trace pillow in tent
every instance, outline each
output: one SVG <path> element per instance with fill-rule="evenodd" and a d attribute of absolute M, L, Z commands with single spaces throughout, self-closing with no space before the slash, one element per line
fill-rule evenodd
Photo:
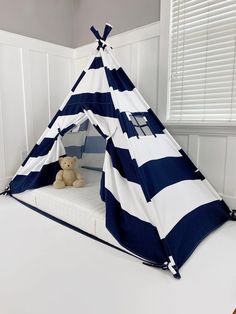
<path fill-rule="evenodd" d="M 90 169 L 102 171 L 104 158 L 105 150 L 105 144 L 106 146 L 105 140 L 99 133 L 92 125 L 93 124 L 89 123 L 87 131 L 87 133 L 84 144 L 83 152 L 82 156 L 81 167 Z"/>

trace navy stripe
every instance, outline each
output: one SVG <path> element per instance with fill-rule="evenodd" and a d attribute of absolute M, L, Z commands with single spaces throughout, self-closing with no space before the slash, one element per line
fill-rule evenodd
<path fill-rule="evenodd" d="M 121 176 L 125 178 L 129 181 L 134 182 L 140 184 L 138 177 L 138 174 L 137 165 L 136 161 L 132 160 L 129 150 L 115 147 L 111 139 L 108 139 L 106 149 L 109 154 L 111 157 L 113 167 L 119 172 Z"/>
<path fill-rule="evenodd" d="M 133 253 L 151 262 L 161 265 L 168 259 L 163 248 L 163 245 L 156 228 L 150 224 L 139 219 L 131 215 L 121 207 L 120 203 L 117 201 L 109 190 L 105 189 L 104 197 L 106 204 L 106 227 L 121 245 Z"/>
<path fill-rule="evenodd" d="M 151 160 L 142 165 L 143 166 L 138 167 L 136 160 L 132 159 L 128 150 L 115 147 L 112 141 L 108 140 L 106 148 L 111 157 L 113 167 L 119 172 L 121 176 L 125 178 L 129 181 L 134 182 L 141 185 L 142 188 L 147 201 L 149 201 L 159 192 L 166 187 L 184 180 L 200 180 L 203 178 L 199 172 L 194 172 L 194 170 L 191 163 L 186 162 L 186 160 L 182 157 L 168 157 L 160 159 L 155 160 Z"/>
<path fill-rule="evenodd" d="M 105 174 L 103 170 L 102 173 L 100 184 L 100 192 L 99 190 L 100 196 L 102 201 L 105 202 Z"/>
<path fill-rule="evenodd" d="M 62 111 L 57 112 L 57 117 L 59 116 L 70 115 L 75 115 L 81 112 L 83 112 L 83 110 L 91 110 L 94 114 L 98 114 L 102 116 L 114 117 L 118 116 L 117 115 L 118 110 L 115 109 L 112 100 L 110 93 L 82 93 L 84 94 L 79 94 L 71 96 L 71 97 Z"/>
<path fill-rule="evenodd" d="M 74 85 L 71 90 L 73 92 L 74 92 L 76 88 L 84 76 L 86 72 L 84 71 L 82 71 L 82 72 Z"/>
<path fill-rule="evenodd" d="M 51 149 L 53 145 L 56 140 L 56 138 L 44 138 L 40 144 L 36 144 L 30 153 L 27 157 L 22 164 L 23 168 L 25 166 L 28 161 L 30 157 L 34 157 L 35 158 L 40 156 L 44 156 L 48 154 L 49 150 Z"/>
<path fill-rule="evenodd" d="M 201 206 L 192 211 L 181 219 L 168 234 L 165 239 L 171 251 L 175 261 L 178 267 L 180 268 L 193 252 L 199 243 L 211 232 L 219 227 L 229 219 L 230 212 L 226 204 L 222 201 L 217 200 L 207 204 Z"/>
<path fill-rule="evenodd" d="M 125 112 L 120 113 L 118 109 L 115 109 L 112 99 L 111 95 L 108 91 L 108 93 L 84 93 L 71 96 L 66 105 L 62 111 L 59 110 L 55 116 L 54 115 L 53 121 L 49 125 L 49 129 L 53 124 L 58 116 L 69 115 L 74 115 L 79 113 L 83 111 L 84 109 L 93 111 L 94 114 L 100 114 L 101 116 L 114 117 L 119 117 L 120 124 L 123 131 L 127 133 L 128 137 L 136 136 L 136 133 L 131 121 L 127 117 Z M 162 134 L 164 127 L 155 115 L 151 109 L 146 112 L 138 112 L 147 118 L 147 120 L 152 132 L 155 134 Z"/>
<path fill-rule="evenodd" d="M 122 92 L 125 91 L 132 91 L 135 87 L 134 85 L 121 67 L 118 69 L 113 69 L 111 70 L 106 67 L 105 68 L 106 74 L 109 86 L 113 88 L 113 90 L 118 90 Z"/>
<path fill-rule="evenodd" d="M 10 189 L 12 194 L 20 193 L 25 191 L 26 190 L 33 189 L 48 185 L 51 185 L 54 181 L 57 173 L 61 168 L 58 161 L 51 163 L 43 166 L 40 172 L 31 172 L 27 175 L 17 175 L 14 179 L 10 184 Z"/>
<path fill-rule="evenodd" d="M 110 117 L 115 118 L 118 116 L 119 112 L 119 110 L 114 107 L 113 103 L 105 103 L 101 104 L 97 103 L 87 103 L 89 104 L 84 104 L 83 106 L 85 110 L 90 110 L 95 114 L 106 117 Z"/>
<path fill-rule="evenodd" d="M 90 66 L 89 69 L 97 69 L 103 67 L 103 62 L 101 57 L 95 57 Z"/>
<path fill-rule="evenodd" d="M 101 136 L 87 136 L 85 141 L 84 148 L 84 153 L 96 153 L 100 154 L 105 152 L 106 143 L 105 139 Z"/>
<path fill-rule="evenodd" d="M 67 133 L 73 129 L 76 125 L 74 124 L 72 124 L 67 127 L 61 130 L 62 129 L 58 128 L 58 132 L 62 137 Z"/>
<path fill-rule="evenodd" d="M 62 111 L 58 111 L 57 115 L 54 118 L 54 123 L 58 116 L 70 115 L 74 115 L 84 111 L 84 109 L 88 109 L 93 110 L 93 107 L 94 108 L 96 112 L 96 107 L 98 107 L 97 112 L 99 112 L 104 116 L 111 114 L 115 111 L 110 93 L 106 93 L 84 93 L 71 96 L 66 105 Z"/>
<path fill-rule="evenodd" d="M 112 99 L 110 92 L 104 93 L 97 92 L 95 93 L 84 93 L 78 94 L 71 96 L 67 104 L 67 106 L 79 104 L 88 104 L 92 103 L 97 105 L 100 104 L 113 104 Z"/>
<path fill-rule="evenodd" d="M 153 133 L 158 134 L 162 134 L 164 129 L 165 129 L 164 125 L 161 122 L 157 117 L 155 113 L 153 112 L 151 108 L 149 108 L 147 114 L 145 111 L 143 114 L 146 118 L 148 122 L 148 124 Z"/>
<path fill-rule="evenodd" d="M 141 185 L 146 191 L 145 195 L 146 195 L 148 201 L 163 189 L 169 186 L 182 181 L 187 180 L 201 180 L 202 177 L 199 172 L 194 172 L 191 166 L 185 161 L 183 157 L 168 157 L 164 158 L 155 160 L 151 160 L 142 165 L 139 169 L 141 180 Z"/>
<path fill-rule="evenodd" d="M 197 169 L 197 168 L 193 163 L 191 160 L 186 154 L 183 150 L 184 149 L 180 149 L 179 151 L 181 155 L 182 155 L 186 162 L 186 163 L 190 164 L 189 165 L 193 170 L 194 171 L 198 170 Z"/>

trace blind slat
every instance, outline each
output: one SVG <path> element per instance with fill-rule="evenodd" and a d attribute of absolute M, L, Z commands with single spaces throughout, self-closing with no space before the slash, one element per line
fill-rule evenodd
<path fill-rule="evenodd" d="M 193 9 L 190 14 L 186 13 L 187 12 L 183 9 L 181 13 L 177 12 L 177 14 L 173 14 L 172 23 L 174 27 L 178 25 L 183 19 L 186 26 L 195 22 L 199 23 L 200 22 L 205 23 L 207 22 L 209 18 L 213 20 L 214 20 L 218 17 L 223 15 L 227 16 L 231 13 L 236 9 L 236 5 L 235 1 L 230 3 L 228 1 L 222 8 L 222 3 L 220 3 L 216 6 L 211 5 L 207 6 L 202 10 L 194 11 Z"/>

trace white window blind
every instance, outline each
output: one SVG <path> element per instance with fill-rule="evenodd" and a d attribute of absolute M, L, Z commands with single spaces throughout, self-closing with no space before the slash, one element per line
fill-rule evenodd
<path fill-rule="evenodd" d="M 223 121 L 236 121 L 236 0 L 172 0 L 171 35 L 171 55 L 170 98 L 168 114 L 168 120 Z"/>

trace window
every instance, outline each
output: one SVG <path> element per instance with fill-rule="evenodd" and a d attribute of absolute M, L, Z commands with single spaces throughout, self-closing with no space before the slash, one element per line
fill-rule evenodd
<path fill-rule="evenodd" d="M 137 134 L 137 136 L 142 136 L 153 135 L 153 134 L 148 125 L 148 123 L 146 117 L 141 114 L 133 113 L 134 114 L 130 114 L 129 117 L 134 127 Z"/>
<path fill-rule="evenodd" d="M 236 121 L 236 0 L 171 0 L 171 8 L 170 41 L 171 41 L 170 54 L 169 103 L 167 113 L 167 121 Z"/>

